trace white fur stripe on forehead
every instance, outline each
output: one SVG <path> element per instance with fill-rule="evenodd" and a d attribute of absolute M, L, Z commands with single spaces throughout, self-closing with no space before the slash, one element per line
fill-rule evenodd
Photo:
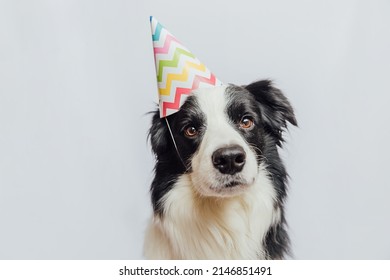
<path fill-rule="evenodd" d="M 225 85 L 221 85 L 223 86 L 219 86 L 210 88 L 205 88 L 194 90 L 191 95 L 195 95 L 200 107 L 205 114 L 209 111 L 218 109 L 222 106 L 226 105 L 226 98 L 225 93 L 227 86 Z"/>
<path fill-rule="evenodd" d="M 227 101 L 228 96 L 225 93 L 227 87 L 228 86 L 225 85 L 207 89 L 204 88 L 199 90 L 194 91 L 193 94 L 195 96 L 200 108 L 205 115 L 207 120 L 207 124 L 212 123 L 219 118 L 220 122 L 223 119 L 227 120 L 226 111 L 226 107 L 228 100 Z"/>

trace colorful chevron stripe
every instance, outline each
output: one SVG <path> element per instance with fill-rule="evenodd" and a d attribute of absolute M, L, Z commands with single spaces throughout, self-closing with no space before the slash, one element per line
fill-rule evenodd
<path fill-rule="evenodd" d="M 153 17 L 150 17 L 154 52 L 159 93 L 160 117 L 166 117 L 178 111 L 185 100 L 193 90 L 204 87 L 211 87 L 223 85 L 208 68 L 203 64 L 187 49 L 170 33 Z"/>

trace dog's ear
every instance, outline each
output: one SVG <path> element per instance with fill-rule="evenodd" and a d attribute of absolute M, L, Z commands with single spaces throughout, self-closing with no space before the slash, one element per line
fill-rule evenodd
<path fill-rule="evenodd" d="M 246 89 L 253 94 L 260 107 L 262 115 L 263 120 L 269 133 L 274 137 L 279 147 L 283 141 L 282 133 L 287 127 L 287 122 L 291 123 L 292 125 L 297 126 L 297 122 L 295 117 L 293 108 L 288 100 L 280 90 L 273 86 L 272 82 L 269 80 L 261 80 L 245 86 Z"/>
<path fill-rule="evenodd" d="M 161 155 L 162 153 L 167 151 L 168 147 L 169 140 L 168 136 L 169 132 L 166 124 L 164 119 L 160 118 L 159 111 L 160 110 L 155 110 L 157 111 L 152 112 L 153 116 L 152 119 L 152 123 L 151 127 L 149 131 L 149 138 L 151 143 L 152 149 L 155 155 Z"/>

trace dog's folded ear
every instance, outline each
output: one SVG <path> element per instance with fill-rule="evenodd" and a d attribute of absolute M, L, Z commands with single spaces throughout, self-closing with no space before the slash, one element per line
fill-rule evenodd
<path fill-rule="evenodd" d="M 279 89 L 273 86 L 272 82 L 269 80 L 261 80 L 245 86 L 246 89 L 253 94 L 255 98 L 259 105 L 261 112 L 263 120 L 265 123 L 267 131 L 274 137 L 279 147 L 283 141 L 282 133 L 287 127 L 287 122 L 291 123 L 292 125 L 297 126 L 297 122 L 294 113 L 294 111 L 289 101 Z"/>
<path fill-rule="evenodd" d="M 164 119 L 160 118 L 159 111 L 160 110 L 155 110 L 157 111 L 152 112 L 153 116 L 152 119 L 152 123 L 151 127 L 149 131 L 149 137 L 151 144 L 152 150 L 156 156 L 157 155 L 164 153 L 168 148 L 169 142 L 169 138 L 167 137 L 169 133 L 167 126 Z"/>

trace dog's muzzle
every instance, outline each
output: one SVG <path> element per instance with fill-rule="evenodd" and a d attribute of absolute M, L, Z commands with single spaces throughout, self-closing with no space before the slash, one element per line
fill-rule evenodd
<path fill-rule="evenodd" d="M 224 174 L 228 174 L 232 175 L 242 171 L 245 164 L 246 158 L 246 154 L 244 150 L 241 146 L 237 145 L 230 146 L 217 149 L 212 155 L 212 162 L 215 168 L 219 170 L 220 173 Z"/>

